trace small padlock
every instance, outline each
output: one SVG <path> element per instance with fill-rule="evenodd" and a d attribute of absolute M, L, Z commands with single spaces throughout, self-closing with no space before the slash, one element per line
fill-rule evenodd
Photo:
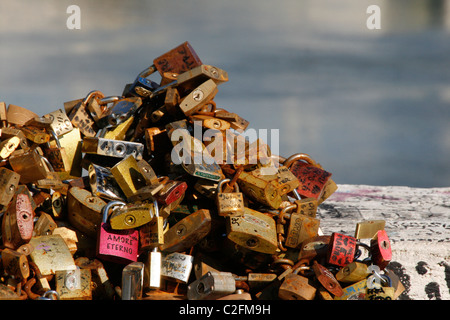
<path fill-rule="evenodd" d="M 144 149 L 144 145 L 141 143 L 127 141 L 123 140 L 119 140 L 107 139 L 95 137 L 84 137 L 81 150 L 85 153 L 118 158 L 123 158 L 130 155 L 134 156 L 136 160 L 141 160 L 143 156 Z"/>
<path fill-rule="evenodd" d="M 293 212 L 289 216 L 289 222 L 285 244 L 287 247 L 294 248 L 299 248 L 304 241 L 311 238 L 318 236 L 318 232 L 320 223 L 320 220 L 315 218 Z M 286 213 L 290 211 L 295 209 L 295 205 L 290 205 L 290 206 L 283 208 L 280 214 L 280 219 L 283 220 Z"/>
<path fill-rule="evenodd" d="M 132 262 L 123 268 L 122 275 L 122 285 L 121 287 L 122 291 L 121 300 L 141 300 L 143 292 L 144 270 L 144 263 L 140 262 Z"/>
<path fill-rule="evenodd" d="M 274 254 L 277 249 L 277 243 L 276 224 L 274 219 L 269 216 L 255 210 L 245 207 L 242 215 L 235 217 L 226 216 L 226 222 L 227 238 L 239 245 L 245 248 L 258 252 L 269 254 Z"/>
<path fill-rule="evenodd" d="M 157 202 L 154 203 L 155 209 L 155 213 L 151 220 L 146 224 L 139 228 L 140 250 L 149 250 L 155 247 L 158 247 L 164 244 L 164 217 L 159 215 L 159 207 Z"/>
<path fill-rule="evenodd" d="M 57 225 L 53 219 L 52 216 L 44 212 L 39 212 L 39 217 L 34 226 L 34 231 L 33 229 L 34 236 L 49 235 L 53 234 L 53 230 L 57 228 Z"/>
<path fill-rule="evenodd" d="M 356 246 L 356 238 L 339 233 L 334 232 L 331 236 L 328 248 L 327 258 L 327 262 L 334 265 L 341 266 L 345 266 L 352 262 L 354 258 Z"/>
<path fill-rule="evenodd" d="M 366 294 L 365 296 L 365 300 L 392 300 L 394 299 L 394 295 L 395 289 L 392 287 L 383 287 L 381 286 L 377 288 L 367 288 Z"/>
<path fill-rule="evenodd" d="M 168 253 L 175 252 L 182 252 L 195 245 L 209 233 L 211 229 L 211 217 L 209 209 L 200 209 L 179 221 L 168 230 L 164 235 L 164 244 L 160 246 L 161 251 Z"/>
<path fill-rule="evenodd" d="M 56 136 L 60 136 L 73 130 L 73 126 L 66 112 L 62 109 L 58 109 L 43 116 L 45 118 L 49 119 L 51 122 L 49 126 L 52 132 L 53 131 L 54 132 Z"/>
<path fill-rule="evenodd" d="M 27 243 L 32 239 L 34 225 L 33 221 L 34 215 L 34 211 L 31 204 L 30 196 L 23 192 L 15 194 L 3 216 L 2 225 L 2 237 L 4 246 L 11 249 L 16 249 L 22 245 Z"/>
<path fill-rule="evenodd" d="M 316 288 L 312 286 L 308 283 L 308 278 L 302 276 L 294 273 L 291 273 L 286 276 L 283 281 L 279 288 L 278 297 L 283 300 L 313 300 L 316 294 Z"/>
<path fill-rule="evenodd" d="M 0 170 L 0 206 L 7 206 L 10 202 L 14 195 L 17 188 L 19 184 L 20 179 L 20 175 L 13 171 L 3 167 Z"/>
<path fill-rule="evenodd" d="M 50 135 L 45 129 L 41 129 L 36 127 L 26 126 L 27 127 L 22 127 L 21 130 L 24 134 L 26 138 L 34 143 L 38 144 L 42 144 L 47 143 L 50 139 Z"/>
<path fill-rule="evenodd" d="M 56 284 L 56 292 L 59 294 L 60 300 L 92 300 L 91 277 L 91 269 L 81 269 L 77 267 L 76 269 L 72 270 L 58 270 L 55 272 Z"/>
<path fill-rule="evenodd" d="M 28 141 L 24 134 L 20 129 L 12 127 L 5 127 L 1 128 L 1 135 L 2 139 L 9 139 L 13 137 L 17 137 L 20 139 L 19 144 L 20 148 L 26 151 L 30 148 Z"/>
<path fill-rule="evenodd" d="M 176 252 L 174 252 L 163 256 L 162 260 L 161 273 L 162 277 L 169 280 L 182 283 L 187 283 L 189 279 L 193 266 L 194 257 L 190 255 Z"/>
<path fill-rule="evenodd" d="M 75 260 L 76 265 L 82 269 L 87 269 L 91 271 L 92 289 L 92 295 L 94 300 L 113 300 L 115 293 L 112 283 L 107 274 L 107 272 L 103 265 L 99 260 L 95 259 L 90 259 L 86 257 L 80 257 Z"/>
<path fill-rule="evenodd" d="M 156 247 L 148 251 L 144 269 L 144 289 L 156 289 L 160 288 L 161 284 L 161 275 L 162 255 L 160 251 Z"/>
<path fill-rule="evenodd" d="M 214 98 L 218 91 L 217 85 L 211 78 L 203 83 L 193 90 L 186 96 L 180 101 L 179 107 L 185 116 L 189 116 L 202 108 L 206 104 Z"/>
<path fill-rule="evenodd" d="M 330 236 L 318 236 L 306 240 L 302 243 L 297 260 L 306 259 L 311 260 L 315 258 L 319 258 L 327 255 L 329 242 L 330 240 Z"/>
<path fill-rule="evenodd" d="M 139 168 L 136 159 L 133 155 L 130 155 L 125 157 L 114 166 L 110 169 L 111 173 L 125 196 L 128 199 L 136 194 L 137 190 L 138 190 L 146 186 L 146 181 Z"/>
<path fill-rule="evenodd" d="M 79 128 L 73 128 L 72 130 L 59 136 L 58 137 L 59 146 L 64 149 L 67 161 L 67 168 L 71 168 L 66 172 L 60 172 L 59 174 L 62 180 L 80 177 L 82 176 L 82 169 L 81 165 L 82 159 L 82 153 L 81 149 L 82 145 L 81 133 Z"/>
<path fill-rule="evenodd" d="M 16 136 L 8 138 L 0 142 L 0 158 L 5 159 L 9 158 L 10 155 L 17 149 L 20 144 L 20 138 Z"/>
<path fill-rule="evenodd" d="M 107 109 L 103 117 L 97 121 L 97 125 L 101 128 L 108 128 L 115 127 L 123 123 L 135 114 L 142 104 L 142 99 L 139 97 L 129 97 L 125 98 L 121 98 L 114 102 L 112 106 Z"/>
<path fill-rule="evenodd" d="M 228 183 L 232 180 L 228 179 L 224 179 L 219 182 L 217 186 L 216 197 L 216 202 L 218 215 L 223 216 L 238 216 L 244 213 L 244 203 L 243 194 L 239 191 L 239 187 L 236 182 L 234 185 L 235 192 L 223 192 L 224 183 Z"/>
<path fill-rule="evenodd" d="M 368 270 L 367 265 L 363 263 L 355 261 L 354 261 L 339 270 L 336 274 L 336 278 L 339 282 L 350 283 L 354 283 L 362 280 L 366 278 L 371 274 Z"/>
<path fill-rule="evenodd" d="M 46 157 L 51 164 L 55 172 L 70 172 L 71 168 L 70 167 L 69 160 L 66 153 L 65 148 L 61 147 L 59 140 L 55 133 L 52 132 L 52 134 L 56 144 L 56 147 L 52 147 L 48 142 L 47 147 L 43 150 Z"/>
<path fill-rule="evenodd" d="M 317 214 L 318 203 L 317 199 L 313 198 L 303 198 L 305 199 L 295 200 L 294 202 L 297 206 L 296 213 L 315 218 Z"/>
<path fill-rule="evenodd" d="M 139 235 L 138 230 L 133 229 L 125 230 L 112 230 L 110 224 L 107 222 L 109 211 L 112 207 L 125 205 L 125 203 L 120 201 L 111 201 L 102 209 L 103 213 L 102 222 L 99 229 L 97 243 L 97 257 L 104 260 L 122 264 L 126 264 L 137 260 L 139 240 L 138 239 Z"/>
<path fill-rule="evenodd" d="M 382 230 L 384 230 L 385 224 L 385 220 L 366 220 L 364 221 L 358 222 L 356 225 L 355 236 L 353 236 L 357 239 L 371 239 L 376 235 L 377 231 Z"/>
<path fill-rule="evenodd" d="M 149 202 L 131 203 L 125 204 L 121 207 L 114 210 L 109 220 L 109 223 L 112 229 L 117 230 L 125 230 L 137 228 L 142 226 L 150 222 L 153 218 L 157 216 L 158 204 L 155 199 L 153 202 Z"/>
<path fill-rule="evenodd" d="M 110 200 L 123 200 L 127 199 L 115 178 L 110 169 L 91 163 L 88 170 L 89 176 L 89 181 L 92 193 L 95 196 Z"/>
<path fill-rule="evenodd" d="M 326 183 L 331 178 L 331 173 L 324 170 L 307 154 L 295 154 L 284 161 L 283 165 L 289 168 L 298 179 L 301 185 L 297 188 L 297 192 L 303 197 L 308 198 L 312 197 L 316 199 L 320 198 Z"/>
<path fill-rule="evenodd" d="M 94 120 L 90 114 L 87 105 L 92 98 L 98 95 L 105 96 L 99 91 L 94 90 L 94 91 L 89 92 L 87 96 L 83 99 L 78 101 L 78 103 L 72 108 L 68 114 L 68 117 L 72 123 L 73 127 L 78 128 L 82 134 L 86 137 L 94 137 L 98 130 L 98 128 Z"/>
<path fill-rule="evenodd" d="M 367 279 L 363 279 L 363 280 L 357 282 L 353 284 L 343 288 L 343 295 L 338 297 L 339 296 L 334 296 L 334 300 L 364 300 L 366 295 L 367 285 Z"/>
<path fill-rule="evenodd" d="M 12 276 L 19 280 L 27 279 L 30 274 L 30 269 L 28 261 L 26 255 L 15 250 L 9 248 L 5 248 L 1 253 L 1 261 L 4 271 L 7 275 Z"/>
<path fill-rule="evenodd" d="M 187 296 L 188 300 L 214 300 L 232 293 L 236 292 L 236 282 L 233 275 L 229 272 L 220 272 L 218 273 L 208 272 L 199 279 L 192 282 L 188 287 Z"/>
<path fill-rule="evenodd" d="M 385 230 L 378 230 L 373 238 L 370 242 L 370 250 L 373 262 L 382 270 L 388 265 L 392 258 L 392 251 L 390 243 L 389 238 Z"/>
<path fill-rule="evenodd" d="M 162 188 L 159 192 L 154 195 L 155 199 L 162 205 L 168 206 L 169 205 L 178 199 L 183 197 L 188 187 L 185 181 L 168 180 L 168 181 L 164 183 Z"/>
<path fill-rule="evenodd" d="M 334 275 L 326 268 L 320 264 L 316 261 L 314 261 L 312 268 L 315 274 L 316 278 L 322 285 L 322 286 L 332 294 L 339 297 L 343 295 L 343 291 L 339 283 L 336 279 Z"/>

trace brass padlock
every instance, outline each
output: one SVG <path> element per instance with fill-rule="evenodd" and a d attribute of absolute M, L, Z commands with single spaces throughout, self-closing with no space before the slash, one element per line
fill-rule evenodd
<path fill-rule="evenodd" d="M 10 202 L 13 197 L 16 190 L 19 184 L 20 176 L 19 174 L 6 168 L 2 167 L 0 170 L 0 206 L 7 206 Z"/>
<path fill-rule="evenodd" d="M 138 190 L 146 186 L 146 181 L 143 175 L 140 170 L 136 159 L 133 155 L 129 155 L 112 167 L 110 171 L 126 198 L 128 199 L 134 195 L 135 195 Z"/>
<path fill-rule="evenodd" d="M 182 219 L 174 225 L 170 227 L 168 231 L 164 235 L 164 244 L 160 246 L 161 251 L 168 253 L 175 252 L 182 252 L 190 248 L 195 245 L 209 233 L 211 229 L 211 216 L 209 210 L 205 209 L 201 209 Z"/>
<path fill-rule="evenodd" d="M 30 148 L 28 141 L 24 134 L 20 129 L 12 127 L 3 127 L 0 132 L 1 134 L 2 139 L 8 139 L 14 137 L 18 137 L 20 140 L 19 144 L 20 148 L 26 151 Z"/>
<path fill-rule="evenodd" d="M 315 218 L 317 213 L 318 204 L 318 200 L 314 198 L 305 198 L 300 200 L 296 200 L 293 202 L 297 205 L 296 212 L 297 214 L 301 214 L 310 217 Z"/>
<path fill-rule="evenodd" d="M 21 130 L 24 134 L 26 138 L 34 143 L 38 144 L 42 144 L 46 143 L 50 140 L 50 136 L 51 137 L 49 133 L 47 133 L 45 129 L 41 129 L 36 127 L 26 126 L 27 127 L 22 127 Z"/>
<path fill-rule="evenodd" d="M 239 245 L 245 248 L 255 251 L 268 254 L 274 254 L 277 249 L 277 238 L 275 220 L 269 216 L 255 210 L 245 207 L 242 215 L 235 217 L 226 216 L 226 222 L 227 238 Z"/>
<path fill-rule="evenodd" d="M 199 279 L 192 282 L 188 287 L 187 296 L 188 300 L 214 300 L 232 293 L 236 292 L 236 282 L 233 275 L 229 272 L 221 272 L 217 273 L 213 272 L 208 272 Z"/>
<path fill-rule="evenodd" d="M 52 216 L 44 212 L 39 212 L 39 217 L 34 226 L 34 234 L 33 236 L 49 235 L 53 234 L 53 230 L 57 228 L 57 225 L 53 219 Z"/>
<path fill-rule="evenodd" d="M 56 145 L 55 147 L 51 146 L 50 143 L 51 142 L 47 143 L 47 147 L 43 150 L 46 157 L 51 164 L 55 172 L 69 172 L 71 170 L 69 160 L 66 153 L 65 148 L 61 147 L 58 137 L 52 132 L 53 137 L 55 141 Z"/>
<path fill-rule="evenodd" d="M 159 210 L 156 210 L 155 214 L 150 221 L 139 228 L 139 232 L 140 250 L 150 250 L 153 248 L 158 247 L 164 244 L 164 217 L 159 215 Z M 157 202 L 154 207 L 158 208 Z"/>
<path fill-rule="evenodd" d="M 222 119 L 217 118 L 213 116 L 204 115 L 198 114 L 194 114 L 189 117 L 191 121 L 196 122 L 196 121 L 201 123 L 199 124 L 206 129 L 212 129 L 221 131 L 225 131 L 231 127 L 230 123 Z"/>
<path fill-rule="evenodd" d="M 211 79 L 206 81 L 193 90 L 186 96 L 180 101 L 179 107 L 185 116 L 189 116 L 202 108 L 206 104 L 214 98 L 218 91 L 217 84 Z"/>
<path fill-rule="evenodd" d="M 150 222 L 157 215 L 158 205 L 155 199 L 153 202 L 129 203 L 121 207 L 114 209 L 110 217 L 110 225 L 112 229 L 117 230 L 121 230 L 132 229 L 140 227 Z"/>
<path fill-rule="evenodd" d="M 303 242 L 308 239 L 316 237 L 318 235 L 320 220 L 315 218 L 310 217 L 305 215 L 299 214 L 292 212 L 289 216 L 289 222 L 286 240 L 285 245 L 292 248 L 299 248 Z M 283 220 L 287 213 L 291 210 L 295 210 L 295 205 L 291 205 L 281 210 L 280 217 Z"/>
<path fill-rule="evenodd" d="M 90 114 L 88 109 L 87 105 L 92 98 L 97 95 L 104 95 L 99 91 L 94 90 L 94 91 L 89 92 L 87 96 L 82 100 L 78 100 L 79 102 L 72 108 L 68 114 L 69 119 L 74 127 L 79 128 L 80 132 L 86 137 L 94 137 L 98 130 L 98 128 L 94 120 Z"/>
<path fill-rule="evenodd" d="M 360 262 L 354 261 L 339 270 L 336 274 L 336 278 L 339 282 L 350 283 L 354 283 L 362 280 L 365 279 L 371 274 L 366 264 Z"/>
<path fill-rule="evenodd" d="M 25 151 L 25 153 L 23 149 L 19 150 L 15 150 L 9 158 L 9 162 L 13 170 L 19 174 L 20 174 L 20 183 L 25 184 L 38 181 L 39 180 L 47 178 L 47 171 L 42 161 L 41 157 L 38 153 L 36 149 Z"/>
<path fill-rule="evenodd" d="M 80 177 L 82 176 L 82 169 L 81 165 L 82 159 L 82 153 L 81 149 L 82 145 L 81 133 L 79 128 L 73 128 L 73 130 L 58 136 L 59 146 L 65 150 L 67 162 L 67 168 L 71 169 L 67 172 L 60 172 L 59 174 L 62 180 Z"/>
<path fill-rule="evenodd" d="M 5 248 L 1 253 L 1 261 L 4 271 L 7 275 L 12 276 L 19 280 L 27 279 L 30 274 L 30 269 L 28 261 L 26 255 L 15 250 L 9 248 Z"/>
<path fill-rule="evenodd" d="M 20 143 L 20 138 L 16 136 L 14 136 L 6 139 L 0 142 L 0 156 L 2 159 L 6 159 L 16 150 Z"/>
<path fill-rule="evenodd" d="M 384 230 L 385 224 L 385 220 L 367 220 L 359 222 L 356 225 L 355 236 L 353 236 L 357 239 L 372 239 L 376 234 L 379 230 Z"/>
<path fill-rule="evenodd" d="M 236 192 L 223 192 L 223 187 L 225 183 L 228 183 L 232 180 L 228 179 L 222 179 L 218 184 L 216 194 L 216 201 L 218 214 L 221 216 L 238 216 L 244 213 L 244 204 L 243 193 L 239 192 L 239 188 L 237 183 L 233 184 Z"/>
<path fill-rule="evenodd" d="M 30 110 L 27 109 L 16 105 L 10 104 L 9 103 L 7 110 L 7 116 L 6 116 L 8 123 L 13 125 L 16 127 L 20 127 L 24 126 L 27 121 L 31 119 L 39 116 L 35 113 Z"/>
<path fill-rule="evenodd" d="M 107 203 L 99 197 L 91 195 L 93 194 L 87 190 L 77 187 L 71 187 L 67 197 L 67 203 L 68 219 L 71 225 L 81 232 L 93 238 L 97 236 L 98 229 L 102 220 L 102 209 Z"/>
<path fill-rule="evenodd" d="M 283 300 L 313 300 L 316 294 L 316 288 L 312 286 L 308 283 L 308 278 L 302 276 L 294 273 L 291 273 L 285 277 L 279 289 L 278 293 L 278 297 Z"/>
<path fill-rule="evenodd" d="M 31 261 L 33 261 L 38 267 L 42 276 L 54 275 L 57 270 L 72 270 L 76 269 L 75 263 L 71 254 L 63 238 L 59 235 L 46 235 L 44 236 L 31 237 L 30 243 L 34 248 L 30 255 Z"/>

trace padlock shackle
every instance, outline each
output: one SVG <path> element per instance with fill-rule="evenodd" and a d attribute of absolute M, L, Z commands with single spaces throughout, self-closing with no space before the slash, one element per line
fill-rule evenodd
<path fill-rule="evenodd" d="M 287 167 L 288 169 L 294 162 L 299 161 L 304 161 L 311 165 L 317 165 L 317 163 L 311 157 L 311 156 L 305 153 L 298 153 L 292 155 L 283 162 L 283 165 Z"/>
<path fill-rule="evenodd" d="M 101 91 L 97 90 L 93 90 L 89 92 L 85 98 L 82 103 L 84 104 L 82 105 L 86 105 L 90 99 L 94 96 L 101 96 L 101 98 L 103 98 L 105 97 L 103 93 Z"/>
<path fill-rule="evenodd" d="M 108 213 L 111 207 L 116 206 L 125 206 L 126 204 L 125 202 L 116 200 L 115 201 L 111 201 L 109 202 L 103 207 L 102 212 L 102 223 L 107 223 Z"/>
<path fill-rule="evenodd" d="M 222 193 L 222 188 L 225 183 L 228 183 L 232 180 L 228 179 L 223 179 L 219 181 L 217 187 L 217 191 L 218 193 Z M 236 192 L 241 192 L 239 191 L 239 187 L 236 181 L 234 184 L 234 188 Z"/>
<path fill-rule="evenodd" d="M 290 219 L 290 215 L 292 211 L 293 210 L 297 208 L 297 204 L 291 204 L 291 205 L 284 207 L 280 212 L 278 218 L 282 224 L 285 224 L 286 222 L 286 218 Z"/>

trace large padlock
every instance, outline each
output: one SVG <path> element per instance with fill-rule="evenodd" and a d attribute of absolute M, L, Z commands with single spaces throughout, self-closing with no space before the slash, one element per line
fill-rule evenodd
<path fill-rule="evenodd" d="M 34 213 L 29 194 L 23 192 L 15 194 L 3 216 L 2 225 L 2 237 L 4 246 L 11 249 L 16 249 L 22 245 L 28 243 L 31 239 L 33 235 L 34 221 L 33 223 Z"/>
<path fill-rule="evenodd" d="M 109 210 L 115 206 L 121 206 L 126 204 L 120 201 L 111 201 L 102 209 L 103 213 L 102 222 L 99 229 L 96 253 L 97 251 L 97 257 L 103 260 L 109 261 L 117 263 L 126 264 L 137 260 L 138 255 L 139 235 L 138 230 L 133 229 L 123 230 L 113 230 L 108 222 Z"/>
<path fill-rule="evenodd" d="M 59 235 L 55 234 L 56 235 L 47 235 L 32 237 L 29 243 L 35 248 L 30 254 L 31 261 L 35 263 L 39 270 L 42 276 L 54 275 L 57 270 L 75 270 L 76 266 L 72 255 L 63 238 Z"/>
<path fill-rule="evenodd" d="M 340 233 L 334 232 L 331 236 L 328 248 L 327 258 L 327 262 L 331 264 L 344 267 L 353 261 L 355 255 L 356 245 L 356 239 L 353 237 L 345 235 Z"/>
<path fill-rule="evenodd" d="M 9 139 L 14 137 L 18 137 L 20 139 L 19 141 L 19 147 L 25 151 L 29 149 L 30 147 L 29 143 L 23 132 L 20 129 L 12 127 L 4 127 L 2 128 L 1 129 L 1 135 L 2 139 Z"/>
<path fill-rule="evenodd" d="M 311 197 L 316 199 L 320 198 L 324 188 L 332 174 L 322 169 L 320 165 L 315 162 L 308 154 L 295 154 L 284 161 L 283 165 L 289 168 L 298 179 L 301 185 L 296 189 L 300 196 L 307 198 Z"/>
<path fill-rule="evenodd" d="M 164 244 L 160 246 L 161 251 L 168 253 L 175 252 L 182 252 L 192 247 L 202 240 L 211 230 L 211 217 L 209 209 L 200 209 L 177 222 L 177 223 L 170 227 L 168 231 L 164 235 Z"/>
<path fill-rule="evenodd" d="M 102 221 L 102 210 L 107 204 L 101 197 L 94 196 L 89 191 L 79 187 L 73 187 L 68 190 L 67 203 L 68 219 L 71 225 L 81 232 L 93 238 L 97 237 L 99 227 Z"/>
<path fill-rule="evenodd" d="M 6 117 L 8 122 L 10 125 L 14 125 L 16 127 L 20 127 L 24 126 L 27 121 L 33 118 L 39 117 L 37 114 L 30 110 L 23 107 L 17 106 L 18 105 L 9 104 L 7 108 L 7 113 Z"/>
<path fill-rule="evenodd" d="M 269 254 L 274 254 L 277 249 L 277 237 L 275 220 L 271 217 L 255 210 L 245 207 L 242 215 L 234 217 L 226 216 L 226 222 L 227 238 L 239 245 L 247 249 L 258 252 Z"/>
<path fill-rule="evenodd" d="M 370 250 L 373 262 L 382 270 L 388 265 L 392 258 L 392 251 L 389 239 L 387 233 L 384 229 L 382 230 L 378 230 L 373 238 L 370 242 Z"/>
<path fill-rule="evenodd" d="M 236 182 L 234 185 L 235 192 L 223 192 L 224 183 L 228 183 L 232 180 L 228 179 L 224 179 L 219 182 L 217 188 L 216 195 L 216 199 L 217 211 L 220 216 L 237 216 L 241 215 L 244 211 L 244 203 L 243 194 L 239 191 L 239 187 Z"/>
<path fill-rule="evenodd" d="M 19 184 L 20 178 L 19 174 L 6 168 L 2 167 L 0 170 L 0 206 L 7 206 L 10 202 L 14 195 L 17 188 Z"/>
<path fill-rule="evenodd" d="M 72 130 L 63 134 L 58 137 L 59 146 L 64 149 L 67 161 L 67 168 L 71 169 L 67 171 L 58 173 L 63 180 L 70 179 L 80 177 L 82 176 L 82 169 L 81 165 L 82 159 L 82 153 L 81 149 L 82 145 L 81 133 L 79 128 L 73 128 Z"/>
<path fill-rule="evenodd" d="M 13 170 L 19 174 L 20 174 L 20 183 L 25 184 L 38 181 L 39 180 L 47 178 L 47 171 L 41 158 L 39 154 L 36 149 L 31 149 L 27 151 L 20 149 L 13 152 L 9 158 L 9 162 Z"/>

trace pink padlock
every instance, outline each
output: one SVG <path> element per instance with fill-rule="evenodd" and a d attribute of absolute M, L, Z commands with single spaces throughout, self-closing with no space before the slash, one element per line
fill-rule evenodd
<path fill-rule="evenodd" d="M 108 222 L 108 214 L 110 209 L 115 206 L 122 206 L 126 204 L 121 201 L 111 201 L 103 207 L 103 219 L 99 231 L 97 241 L 97 257 L 103 260 L 117 263 L 126 264 L 137 261 L 138 255 L 139 235 L 139 231 L 135 229 L 117 230 L 113 230 Z"/>

